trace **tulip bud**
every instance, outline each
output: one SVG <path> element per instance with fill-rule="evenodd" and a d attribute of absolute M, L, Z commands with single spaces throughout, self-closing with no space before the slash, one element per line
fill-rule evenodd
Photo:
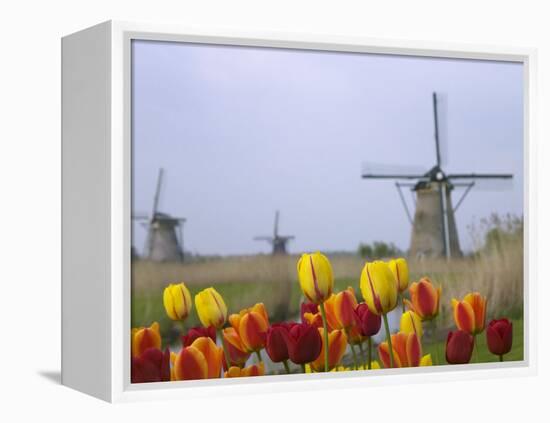
<path fill-rule="evenodd" d="M 325 314 L 326 314 L 327 326 L 330 331 L 337 329 L 341 329 L 343 328 L 340 323 L 337 317 L 336 310 L 336 294 L 331 294 L 329 298 L 324 302 Z M 320 321 L 322 322 L 322 316 Z M 322 324 L 321 325 L 318 327 L 322 327 Z M 321 316 L 321 313 L 318 314 Z"/>
<path fill-rule="evenodd" d="M 213 326 L 218 329 L 221 329 L 225 323 L 227 318 L 227 307 L 222 297 L 214 288 L 210 287 L 203 290 L 195 296 L 195 304 L 199 318 L 204 327 Z"/>
<path fill-rule="evenodd" d="M 146 350 L 150 348 L 155 348 L 160 350 L 161 346 L 161 340 L 159 324 L 155 322 L 148 328 L 144 327 L 136 328 L 132 329 L 131 334 L 132 356 L 139 356 Z"/>
<path fill-rule="evenodd" d="M 176 380 L 187 380 L 204 379 L 208 378 L 208 364 L 206 358 L 200 350 L 192 346 L 182 348 L 176 359 L 174 367 L 174 375 Z"/>
<path fill-rule="evenodd" d="M 446 359 L 449 364 L 466 364 L 470 361 L 474 345 L 474 337 L 467 332 L 462 330 L 457 330 L 453 332 L 449 332 L 446 343 Z"/>
<path fill-rule="evenodd" d="M 201 326 L 189 329 L 188 334 L 181 337 L 182 343 L 184 347 L 190 346 L 197 338 L 203 337 L 207 337 L 211 338 L 214 343 L 216 342 L 216 331 L 214 327 L 210 326 L 206 328 Z"/>
<path fill-rule="evenodd" d="M 191 346 L 195 348 L 200 351 L 203 355 L 207 363 L 208 372 L 207 378 L 219 378 L 221 374 L 221 370 L 223 353 L 223 349 L 219 347 L 213 342 L 211 338 L 207 337 L 200 337 L 195 340 Z"/>
<path fill-rule="evenodd" d="M 424 278 L 419 281 L 411 284 L 409 291 L 411 298 L 411 302 L 405 300 L 414 311 L 419 315 L 422 320 L 431 320 L 437 316 L 439 312 L 439 306 L 441 294 L 441 287 L 435 288 L 428 278 Z"/>
<path fill-rule="evenodd" d="M 232 327 L 223 329 L 223 336 L 225 343 L 229 356 L 230 362 L 229 367 L 225 361 L 225 357 L 223 360 L 224 364 L 224 368 L 235 366 L 242 367 L 246 362 L 250 356 L 250 353 L 245 346 L 242 341 L 237 331 Z"/>
<path fill-rule="evenodd" d="M 505 319 L 493 320 L 488 324 L 486 334 L 488 350 L 492 353 L 501 356 L 507 353 L 511 350 L 513 337 L 512 324 L 509 320 L 504 318 Z"/>
<path fill-rule="evenodd" d="M 163 352 L 156 348 L 148 348 L 139 356 L 132 357 L 131 368 L 131 383 L 140 383 L 170 381 L 170 352 L 168 348 Z"/>
<path fill-rule="evenodd" d="M 334 312 L 339 329 L 348 329 L 358 324 L 358 318 L 355 312 L 355 309 L 358 305 L 353 288 L 349 287 L 347 289 L 335 295 L 334 304 Z M 327 314 L 327 320 L 328 318 L 328 312 Z"/>
<path fill-rule="evenodd" d="M 426 366 L 433 366 L 431 354 L 428 354 L 423 356 L 420 362 L 420 365 L 421 367 Z"/>
<path fill-rule="evenodd" d="M 166 312 L 169 318 L 173 320 L 182 320 L 186 319 L 190 312 L 192 307 L 191 296 L 189 291 L 183 282 L 178 284 L 170 284 L 165 288 L 163 296 L 163 301 Z"/>
<path fill-rule="evenodd" d="M 394 276 L 397 283 L 397 288 L 400 293 L 406 290 L 408 286 L 409 282 L 409 271 L 407 261 L 403 258 L 398 258 L 387 262 Z"/>
<path fill-rule="evenodd" d="M 348 340 L 344 330 L 334 330 L 328 334 L 328 357 L 329 355 L 328 365 L 329 371 L 339 364 L 346 351 Z M 322 339 L 322 348 L 319 355 L 311 364 L 311 368 L 317 372 L 325 371 L 324 352 L 326 346 L 324 340 L 324 328 L 317 328 Z"/>
<path fill-rule="evenodd" d="M 267 332 L 266 347 L 266 351 L 271 360 L 275 363 L 279 363 L 289 359 L 289 356 L 287 344 L 289 325 L 285 323 L 279 323 L 271 325 Z"/>
<path fill-rule="evenodd" d="M 322 347 L 322 340 L 317 327 L 305 323 L 299 324 L 291 324 L 288 333 L 287 342 L 287 346 L 290 360 L 296 364 L 305 364 L 313 361 L 319 357 Z"/>
<path fill-rule="evenodd" d="M 366 262 L 361 274 L 360 285 L 361 292 L 369 309 L 374 313 L 378 315 L 387 313 L 395 308 L 397 304 L 397 283 L 393 274 L 389 266 L 383 261 Z"/>
<path fill-rule="evenodd" d="M 379 331 L 381 326 L 381 316 L 371 312 L 367 305 L 364 303 L 360 303 L 356 308 L 356 313 L 358 317 L 360 329 L 363 336 L 368 337 L 376 335 Z"/>
<path fill-rule="evenodd" d="M 423 337 L 423 329 L 421 319 L 414 311 L 410 310 L 402 314 L 400 322 L 400 331 L 406 333 L 414 333 L 418 335 L 419 339 Z"/>
<path fill-rule="evenodd" d="M 306 323 L 305 316 L 304 318 L 305 313 L 309 313 L 314 315 L 318 313 L 319 313 L 319 307 L 317 304 L 311 303 L 302 302 L 300 308 L 300 314 L 302 323 Z"/>
<path fill-rule="evenodd" d="M 257 376 L 263 376 L 265 373 L 263 361 L 258 364 L 254 364 L 242 369 L 239 367 L 234 366 L 229 368 L 224 374 L 224 378 L 246 377 Z"/>
<path fill-rule="evenodd" d="M 334 283 L 332 267 L 327 257 L 318 252 L 311 254 L 303 254 L 297 264 L 298 277 L 301 289 L 306 298 L 312 303 L 319 304 L 328 299 L 332 293 Z"/>
<path fill-rule="evenodd" d="M 422 354 L 422 349 L 419 338 L 415 333 L 409 333 L 399 332 L 391 336 L 394 361 L 394 367 L 416 367 L 420 365 Z M 388 342 L 382 342 L 378 348 L 379 357 L 386 368 L 389 368 L 391 363 L 389 353 Z"/>
<path fill-rule="evenodd" d="M 466 295 L 462 301 L 459 301 L 455 299 L 452 300 L 453 314 L 457 328 L 467 332 L 473 335 L 480 333 L 484 330 L 485 324 L 486 303 L 487 299 L 479 294 L 479 293 L 475 292 Z"/>
<path fill-rule="evenodd" d="M 258 351 L 265 346 L 267 332 L 269 325 L 268 316 L 264 306 L 261 302 L 251 308 L 243 310 L 238 314 L 232 314 L 229 318 L 229 322 L 237 331 L 245 347 L 250 351 Z"/>

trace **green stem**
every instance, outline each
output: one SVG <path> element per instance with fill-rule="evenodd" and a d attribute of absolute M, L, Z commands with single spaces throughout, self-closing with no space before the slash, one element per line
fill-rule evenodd
<path fill-rule="evenodd" d="M 290 370 L 288 363 L 288 362 L 289 361 L 285 360 L 284 359 L 283 364 L 287 374 L 290 374 L 291 373 Z"/>
<path fill-rule="evenodd" d="M 178 321 L 180 322 L 180 324 L 182 332 L 182 336 L 185 335 L 185 321 L 183 320 Z"/>
<path fill-rule="evenodd" d="M 262 361 L 261 355 L 259 351 L 255 351 L 256 356 L 258 360 L 258 363 L 261 363 Z"/>
<path fill-rule="evenodd" d="M 325 310 L 324 303 L 320 303 L 319 307 L 321 311 L 324 333 L 324 344 L 325 348 L 324 349 L 324 368 L 325 372 L 328 372 L 329 368 L 329 342 L 326 314 Z"/>
<path fill-rule="evenodd" d="M 370 337 L 368 337 L 368 369 L 371 370 L 372 366 L 372 338 Z"/>
<path fill-rule="evenodd" d="M 439 354 L 438 345 L 436 341 L 437 340 L 436 331 L 436 326 L 435 319 L 432 319 L 432 342 L 434 346 L 435 360 L 435 365 L 439 365 L 440 361 L 439 358 Z"/>
<path fill-rule="evenodd" d="M 382 316 L 383 318 L 387 341 L 388 343 L 390 359 L 390 367 L 392 368 L 394 367 L 394 363 L 393 350 L 391 339 L 391 335 L 387 318 L 387 314 L 383 314 Z"/>
<path fill-rule="evenodd" d="M 503 356 L 501 353 L 499 356 L 499 361 L 502 362 L 504 361 Z"/>
<path fill-rule="evenodd" d="M 305 364 L 301 364 L 302 371 L 305 375 L 306 371 Z"/>
<path fill-rule="evenodd" d="M 356 352 L 354 346 L 355 345 L 350 344 L 350 345 L 352 352 L 354 362 L 354 366 L 355 370 L 358 370 L 358 364 Z"/>
<path fill-rule="evenodd" d="M 473 336 L 474 340 L 474 346 L 475 362 L 478 363 L 479 363 L 479 357 L 477 343 L 477 334 Z"/>
<path fill-rule="evenodd" d="M 405 313 L 405 307 L 404 298 L 402 294 L 399 294 L 399 296 L 401 301 L 402 309 L 402 313 Z"/>
<path fill-rule="evenodd" d="M 225 340 L 223 336 L 223 330 L 221 329 L 217 329 L 218 335 L 219 336 L 221 340 L 222 346 L 224 353 L 225 360 L 227 365 L 227 366 L 228 371 L 231 366 L 231 363 L 230 358 L 226 345 Z"/>
<path fill-rule="evenodd" d="M 367 367 L 367 366 L 364 349 L 363 348 L 363 342 L 360 342 L 359 345 L 360 352 L 361 358 L 362 363 L 363 361 L 363 369 L 366 369 Z"/>

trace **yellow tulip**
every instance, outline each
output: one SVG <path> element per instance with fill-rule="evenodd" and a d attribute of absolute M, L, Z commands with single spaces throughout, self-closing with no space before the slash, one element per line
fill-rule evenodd
<path fill-rule="evenodd" d="M 378 315 L 385 314 L 394 309 L 397 304 L 397 295 L 398 293 L 396 280 L 388 264 L 382 261 L 366 262 L 362 271 L 360 281 L 360 286 L 361 292 L 370 311 Z"/>
<path fill-rule="evenodd" d="M 213 288 L 209 287 L 196 294 L 195 299 L 195 304 L 199 318 L 204 327 L 214 326 L 218 329 L 221 329 L 225 323 L 227 318 L 227 307 L 221 295 Z"/>
<path fill-rule="evenodd" d="M 311 302 L 317 304 L 322 303 L 330 297 L 333 291 L 334 281 L 332 268 L 328 258 L 319 252 L 311 254 L 303 254 L 297 264 L 298 277 L 301 289 L 306 298 Z"/>
<path fill-rule="evenodd" d="M 419 316 L 414 311 L 410 310 L 402 314 L 400 322 L 400 331 L 406 333 L 416 333 L 420 339 L 423 334 L 422 322 Z"/>
<path fill-rule="evenodd" d="M 427 354 L 422 357 L 420 362 L 420 366 L 431 366 L 433 365 L 432 361 L 431 354 Z"/>
<path fill-rule="evenodd" d="M 183 282 L 178 284 L 170 284 L 165 288 L 163 296 L 163 301 L 166 312 L 170 319 L 175 320 L 182 320 L 186 319 L 190 312 L 192 307 L 191 296 L 189 291 Z"/>
<path fill-rule="evenodd" d="M 400 293 L 406 290 L 408 286 L 409 282 L 409 271 L 407 261 L 403 258 L 398 258 L 387 262 L 396 280 L 398 290 Z"/>

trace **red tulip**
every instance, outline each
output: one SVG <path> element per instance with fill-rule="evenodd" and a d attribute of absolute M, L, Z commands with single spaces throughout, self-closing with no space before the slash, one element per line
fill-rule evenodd
<path fill-rule="evenodd" d="M 282 362 L 289 359 L 289 355 L 287 345 L 287 341 L 290 325 L 286 323 L 277 323 L 270 326 L 267 333 L 266 347 L 266 351 L 272 361 L 276 363 Z"/>
<path fill-rule="evenodd" d="M 182 336 L 181 338 L 183 346 L 184 347 L 190 346 L 197 338 L 204 337 L 208 337 L 212 339 L 215 344 L 216 340 L 216 330 L 214 326 L 210 326 L 207 328 L 201 326 L 195 327 L 188 330 L 187 335 Z"/>
<path fill-rule="evenodd" d="M 287 341 L 288 352 L 290 360 L 296 364 L 304 364 L 312 362 L 320 355 L 322 347 L 322 339 L 317 327 L 305 323 L 300 324 L 292 324 L 288 332 Z"/>
<path fill-rule="evenodd" d="M 474 345 L 474 337 L 468 333 L 462 330 L 457 330 L 453 332 L 449 332 L 446 343 L 446 359 L 449 364 L 466 364 L 470 361 Z"/>
<path fill-rule="evenodd" d="M 512 346 L 512 324 L 509 320 L 504 318 L 505 319 L 492 320 L 487 327 L 486 334 L 488 350 L 492 353 L 501 356 L 509 352 Z"/>
<path fill-rule="evenodd" d="M 302 323 L 308 323 L 304 316 L 305 313 L 310 313 L 314 315 L 318 313 L 319 312 L 319 308 L 317 304 L 311 303 L 302 302 L 301 305 L 300 310 L 300 314 Z"/>
<path fill-rule="evenodd" d="M 365 303 L 361 303 L 356 307 L 355 311 L 358 317 L 360 330 L 362 335 L 368 337 L 376 335 L 379 331 L 381 326 L 381 316 L 376 314 L 372 313 L 368 307 Z"/>
<path fill-rule="evenodd" d="M 154 348 L 148 348 L 139 356 L 132 357 L 131 368 L 131 383 L 138 383 L 157 382 L 164 381 L 170 381 L 170 352 L 168 348 L 163 353 L 160 349 Z"/>

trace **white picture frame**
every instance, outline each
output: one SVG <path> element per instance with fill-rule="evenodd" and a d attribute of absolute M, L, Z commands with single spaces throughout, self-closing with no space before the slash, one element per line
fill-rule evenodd
<path fill-rule="evenodd" d="M 62 216 L 62 384 L 110 402 L 193 397 L 211 395 L 293 391 L 384 384 L 431 382 L 453 379 L 458 380 L 535 374 L 537 367 L 535 330 L 536 324 L 536 255 L 534 251 L 537 221 L 535 200 L 536 182 L 535 97 L 536 50 L 522 48 L 453 44 L 443 43 L 284 33 L 248 32 L 109 21 L 62 38 Z M 131 57 L 130 44 L 133 39 L 372 53 L 522 62 L 524 66 L 524 209 L 525 213 L 524 300 L 525 304 L 524 333 L 524 360 L 520 362 L 463 365 L 428 368 L 387 369 L 374 372 L 347 372 L 324 374 L 271 376 L 233 380 L 222 379 L 134 385 L 130 384 L 130 308 L 131 162 Z"/>

